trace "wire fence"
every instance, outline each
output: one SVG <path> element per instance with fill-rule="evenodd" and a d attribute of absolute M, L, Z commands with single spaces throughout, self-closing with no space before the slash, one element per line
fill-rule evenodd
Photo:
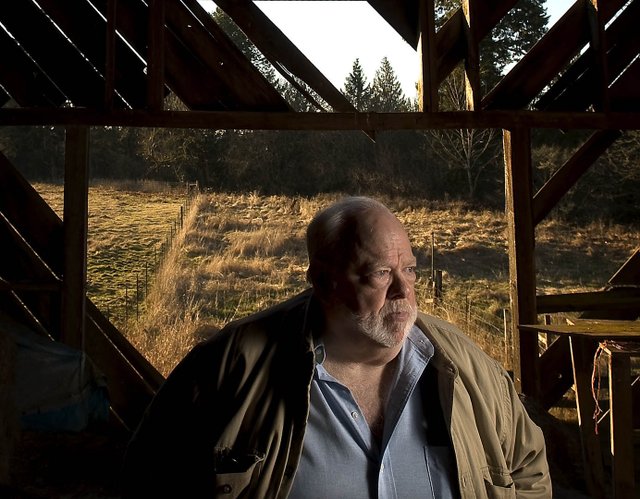
<path fill-rule="evenodd" d="M 125 271 L 124 285 L 112 290 L 115 295 L 107 300 L 103 311 L 107 318 L 120 328 L 126 328 L 130 321 L 139 320 L 145 309 L 145 301 L 153 284 L 157 272 L 174 244 L 177 237 L 184 228 L 185 219 L 191 208 L 194 200 L 200 191 L 198 182 L 186 182 L 185 187 L 185 194 L 184 199 L 175 218 L 168 222 L 168 227 L 165 233 L 144 259 L 139 262 L 135 269 L 129 269 Z"/>
<path fill-rule="evenodd" d="M 503 307 L 501 316 L 488 312 L 486 308 L 474 303 L 467 297 L 463 300 L 453 299 L 443 291 L 443 271 L 436 268 L 435 249 L 435 240 L 432 234 L 430 271 L 422 288 L 422 293 L 427 295 L 428 312 L 454 323 L 493 357 L 502 362 L 506 370 L 512 367 L 512 344 L 510 311 Z M 185 188 L 185 197 L 174 220 L 170 221 L 165 235 L 154 247 L 148 258 L 141 262 L 137 269 L 130 270 L 124 284 L 124 288 L 116 292 L 117 296 L 109 301 L 106 306 L 106 316 L 119 327 L 126 328 L 132 320 L 139 320 L 145 309 L 145 301 L 154 282 L 157 271 L 174 245 L 176 238 L 184 228 L 185 219 L 199 190 L 198 183 L 186 183 Z"/>

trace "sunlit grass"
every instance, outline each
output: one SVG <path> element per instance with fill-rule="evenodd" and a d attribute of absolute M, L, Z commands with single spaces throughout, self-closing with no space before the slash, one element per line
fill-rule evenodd
<path fill-rule="evenodd" d="M 341 196 L 323 194 L 311 198 L 227 193 L 206 193 L 192 200 L 189 210 L 184 209 L 181 230 L 175 222 L 185 201 L 182 190 L 158 193 L 121 190 L 111 185 L 90 188 L 89 254 L 89 295 L 165 375 L 195 343 L 232 321 L 281 301 L 308 287 L 305 276 L 307 264 L 304 236 L 307 224 L 318 210 Z M 417 287 L 420 308 L 456 322 L 492 356 L 510 368 L 508 347 L 505 343 L 504 321 L 509 319 L 509 279 L 506 224 L 502 211 L 472 210 L 460 204 L 444 206 L 421 201 L 383 199 L 406 225 L 423 277 Z M 637 229 L 600 222 L 580 227 L 550 219 L 536 229 L 538 293 L 599 289 L 640 245 Z M 443 272 L 443 299 L 434 305 L 429 279 L 432 265 Z M 57 211 L 62 205 L 61 186 L 38 185 L 38 189 Z M 134 308 L 135 274 L 140 281 L 149 273 L 148 296 Z M 159 247 L 175 229 L 171 249 L 163 260 L 158 257 Z M 126 293 L 129 307 L 125 318 L 122 311 Z"/>

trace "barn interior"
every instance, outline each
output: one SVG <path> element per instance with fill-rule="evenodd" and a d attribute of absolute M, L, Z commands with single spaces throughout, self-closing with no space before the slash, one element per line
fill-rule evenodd
<path fill-rule="evenodd" d="M 436 28 L 434 0 L 367 0 L 370 4 L 420 56 L 419 111 L 386 113 L 360 112 L 251 0 L 216 1 L 286 80 L 312 89 L 328 106 L 318 112 L 296 112 L 240 51 L 196 0 L 34 0 L 0 4 L 0 126 L 60 126 L 65 128 L 64 219 L 60 219 L 0 150 L 0 229 L 4 256 L 0 261 L 0 338 L 2 342 L 3 405 L 17 385 L 22 393 L 35 393 L 59 375 L 44 353 L 53 349 L 79 367 L 67 383 L 84 387 L 90 379 L 94 390 L 75 394 L 94 409 L 109 413 L 108 438 L 127 438 L 164 378 L 87 297 L 87 240 L 90 128 L 103 126 L 265 130 L 361 130 L 375 140 L 376 132 L 395 130 L 494 128 L 503 131 L 505 182 L 505 211 L 508 227 L 514 380 L 520 392 L 547 412 L 573 387 L 583 415 L 593 413 L 589 365 L 600 342 L 609 339 L 632 342 L 640 339 L 637 319 L 640 312 L 640 247 L 597 292 L 536 295 L 536 228 L 599 157 L 627 131 L 640 129 L 640 33 L 636 27 L 640 12 L 640 0 L 578 0 L 487 93 L 480 84 L 479 44 L 516 4 L 516 0 L 463 0 L 453 16 Z M 636 497 L 637 431 L 640 427 L 640 383 L 631 383 L 628 350 L 609 351 L 618 397 L 611 401 L 611 441 L 597 438 L 592 417 L 580 420 L 586 487 L 592 497 Z M 531 134 L 536 129 L 589 130 L 590 135 L 540 190 L 534 191 L 532 179 Z M 438 92 L 443 80 L 462 64 L 466 83 L 466 108 L 453 111 L 440 110 Z M 34 352 L 29 376 L 13 377 L 9 360 L 12 345 L 24 344 Z M 581 321 L 559 327 L 543 323 L 543 315 L 580 311 Z M 538 332 L 556 333 L 558 339 L 542 352 L 539 347 Z M 187 110 L 166 110 L 167 95 L 176 94 Z M 49 452 L 50 459 L 64 459 L 64 445 L 55 441 Z M 21 497 L 8 481 L 11 456 L 3 456 L 7 491 Z M 611 469 L 604 466 L 600 455 L 608 449 L 614 458 Z M 81 430 L 85 422 L 81 413 L 72 422 Z M 113 464 L 119 454 L 113 451 L 104 458 Z M 10 425 L 4 404 L 1 424 Z M 91 364 L 104 376 L 97 376 L 86 365 Z"/>

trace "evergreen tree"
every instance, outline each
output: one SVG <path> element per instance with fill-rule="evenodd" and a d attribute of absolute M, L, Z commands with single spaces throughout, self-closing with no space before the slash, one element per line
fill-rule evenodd
<path fill-rule="evenodd" d="M 344 87 L 342 91 L 356 109 L 363 112 L 369 110 L 371 98 L 370 94 L 371 90 L 370 86 L 366 80 L 359 58 L 356 58 L 353 64 L 351 73 L 346 77 Z"/>
<path fill-rule="evenodd" d="M 371 109 L 378 112 L 400 112 L 408 110 L 408 102 L 402 90 L 402 87 L 387 57 L 383 57 L 380 67 L 376 71 L 371 88 Z"/>

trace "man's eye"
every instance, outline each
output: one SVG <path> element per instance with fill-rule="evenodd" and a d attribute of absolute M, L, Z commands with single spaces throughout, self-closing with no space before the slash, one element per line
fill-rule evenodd
<path fill-rule="evenodd" d="M 379 270 L 372 272 L 371 276 L 375 278 L 377 278 L 381 279 L 386 278 L 390 275 L 390 271 L 386 269 L 381 269 L 383 270 Z"/>

